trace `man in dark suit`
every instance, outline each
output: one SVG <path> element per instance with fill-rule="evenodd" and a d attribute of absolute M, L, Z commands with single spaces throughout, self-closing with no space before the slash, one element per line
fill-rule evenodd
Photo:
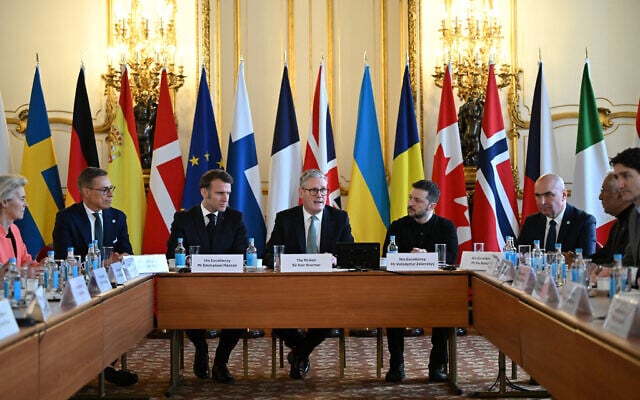
<path fill-rule="evenodd" d="M 56 219 L 52 236 L 56 259 L 65 259 L 67 255 L 67 249 L 73 246 L 75 255 L 85 256 L 88 250 L 88 244 L 94 240 L 98 240 L 100 247 L 109 246 L 114 248 L 114 256 L 118 261 L 123 254 L 133 254 L 127 227 L 126 216 L 122 211 L 111 207 L 115 187 L 111 183 L 105 170 L 93 167 L 89 167 L 82 171 L 78 178 L 78 186 L 83 201 L 74 204 L 57 213 Z"/>
<path fill-rule="evenodd" d="M 326 177 L 320 170 L 312 169 L 303 172 L 299 181 L 299 195 L 302 200 L 302 205 L 279 212 L 276 216 L 274 227 L 266 247 L 265 264 L 273 266 L 273 245 L 285 245 L 285 253 L 293 254 L 310 253 L 336 253 L 336 242 L 353 242 L 348 214 L 341 210 L 331 207 L 326 207 L 328 190 Z M 322 342 L 329 334 L 332 329 L 315 329 L 311 328 L 304 335 L 300 330 L 292 329 L 281 329 L 275 330 L 277 335 L 282 337 L 285 344 L 292 349 L 287 358 L 290 364 L 290 376 L 294 379 L 302 379 L 307 373 L 310 366 L 309 357 L 314 348 Z"/>
<path fill-rule="evenodd" d="M 209 170 L 203 174 L 200 180 L 200 190 L 203 200 L 200 204 L 189 209 L 175 213 L 171 228 L 171 233 L 167 243 L 167 258 L 174 258 L 178 239 L 183 237 L 183 243 L 186 248 L 193 245 L 200 245 L 200 254 L 243 254 L 248 245 L 247 231 L 240 211 L 228 207 L 233 179 L 225 170 Z M 233 383 L 233 377 L 227 367 L 230 354 L 241 336 L 242 329 L 223 329 L 220 334 L 220 339 L 215 355 L 212 368 L 212 377 L 214 381 L 225 383 Z M 186 330 L 187 335 L 195 347 L 195 354 L 193 368 L 195 375 L 202 379 L 209 377 L 209 357 L 205 330 Z"/>
<path fill-rule="evenodd" d="M 536 201 L 539 212 L 527 217 L 521 229 L 516 245 L 532 245 L 534 240 L 540 240 L 540 245 L 547 251 L 553 251 L 556 243 L 561 243 L 563 252 L 573 252 L 577 248 L 581 248 L 585 257 L 591 256 L 595 251 L 596 244 L 595 229 L 595 217 L 567 203 L 567 192 L 562 178 L 555 174 L 545 174 L 537 179 L 534 186 Z"/>
<path fill-rule="evenodd" d="M 73 246 L 75 255 L 86 256 L 88 249 L 88 244 L 97 239 L 100 248 L 110 246 L 114 248 L 114 252 L 111 257 L 111 261 L 120 261 L 123 255 L 132 254 L 132 247 L 130 243 L 125 213 L 111 206 L 115 189 L 110 180 L 106 171 L 100 168 L 88 167 L 81 172 L 78 178 L 78 186 L 81 195 L 82 201 L 72 205 L 57 213 L 52 235 L 55 254 L 56 259 L 65 259 L 67 255 L 67 249 Z M 111 365 L 104 370 L 104 376 L 107 381 L 122 386 L 129 386 L 136 383 L 138 379 L 136 374 L 126 369 L 116 370 Z"/>

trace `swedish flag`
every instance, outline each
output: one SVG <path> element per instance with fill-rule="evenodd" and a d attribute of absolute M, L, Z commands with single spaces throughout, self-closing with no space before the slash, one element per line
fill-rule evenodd
<path fill-rule="evenodd" d="M 53 146 L 45 101 L 40 80 L 39 66 L 36 67 L 32 88 L 22 161 L 21 173 L 27 179 L 28 183 L 25 188 L 26 196 L 29 206 L 25 211 L 24 218 L 16 223 L 19 227 L 29 253 L 35 256 L 43 246 L 52 242 L 52 232 L 57 211 L 63 208 L 64 204 L 58 168 Z"/>

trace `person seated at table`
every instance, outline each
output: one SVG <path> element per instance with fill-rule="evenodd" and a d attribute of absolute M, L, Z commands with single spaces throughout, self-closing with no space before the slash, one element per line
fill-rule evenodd
<path fill-rule="evenodd" d="M 16 265 L 19 267 L 25 265 L 31 267 L 39 265 L 28 252 L 19 229 L 13 222 L 22 219 L 27 205 L 26 196 L 24 186 L 28 183 L 25 177 L 18 175 L 0 175 L 0 263 L 2 264 L 1 279 L 8 268 L 8 262 L 9 258 L 16 257 Z"/>
<path fill-rule="evenodd" d="M 399 253 L 418 252 L 435 252 L 435 244 L 446 244 L 446 263 L 455 263 L 458 251 L 458 241 L 454 222 L 435 214 L 435 208 L 440 196 L 440 190 L 434 182 L 426 180 L 420 180 L 412 184 L 407 205 L 407 215 L 392 222 L 387 231 L 384 246 L 385 257 L 390 235 L 394 235 Z M 445 367 L 448 361 L 448 354 L 447 345 L 449 332 L 452 328 L 433 327 L 431 341 L 433 346 L 429 358 L 429 380 L 435 382 L 442 382 L 448 380 Z M 404 361 L 404 334 L 405 328 L 398 328 L 388 327 L 387 332 L 387 338 L 390 357 L 390 367 L 384 379 L 388 382 L 400 382 L 405 378 Z"/>
<path fill-rule="evenodd" d="M 528 216 L 523 224 L 516 242 L 516 246 L 523 245 L 533 245 L 533 240 L 540 240 L 541 247 L 547 251 L 555 251 L 555 243 L 561 243 L 563 252 L 574 252 L 576 248 L 581 248 L 585 258 L 589 257 L 596 251 L 595 218 L 591 215 L 567 203 L 567 191 L 562 178 L 555 174 L 549 173 L 539 177 L 534 184 L 534 189 L 538 213 Z"/>
<path fill-rule="evenodd" d="M 183 244 L 185 248 L 192 246 L 200 246 L 200 254 L 243 254 L 248 245 L 247 230 L 240 211 L 228 207 L 233 180 L 232 176 L 223 170 L 216 169 L 205 172 L 200 179 L 200 193 L 203 201 L 198 205 L 186 210 L 175 213 L 168 242 L 166 255 L 168 259 L 175 258 L 175 249 L 179 238 L 183 238 Z M 235 380 L 227 367 L 230 354 L 240 339 L 243 329 L 222 329 L 220 335 L 220 339 L 215 355 L 212 368 L 212 377 L 214 381 L 225 383 L 231 383 Z M 209 378 L 209 362 L 208 347 L 206 339 L 206 329 L 187 329 L 186 334 L 195 346 L 195 353 L 193 365 L 194 374 L 201 379 Z"/>
<path fill-rule="evenodd" d="M 111 207 L 115 189 L 110 180 L 107 171 L 94 167 L 88 167 L 79 174 L 77 182 L 82 200 L 58 212 L 56 216 L 53 232 L 53 245 L 56 259 L 66 259 L 68 247 L 74 247 L 74 255 L 79 255 L 84 258 L 88 251 L 88 244 L 97 239 L 100 248 L 106 245 L 115 248 L 110 261 L 121 261 L 123 255 L 133 254 L 129 237 L 126 216 L 122 211 Z M 112 367 L 117 360 L 104 370 L 104 376 L 107 381 L 120 386 L 129 386 L 135 384 L 138 380 L 138 375 L 127 369 L 116 370 Z"/>
<path fill-rule="evenodd" d="M 354 242 L 347 213 L 334 207 L 325 207 L 328 197 L 327 178 L 322 172 L 316 169 L 310 169 L 303 172 L 300 177 L 298 193 L 302 200 L 302 204 L 277 213 L 273 229 L 266 246 L 265 258 L 265 265 L 273 266 L 273 245 L 285 245 L 285 253 L 293 254 L 310 253 L 327 253 L 336 254 L 336 242 Z M 274 329 L 275 334 L 280 336 L 287 347 L 292 348 L 287 358 L 290 364 L 290 376 L 294 379 L 301 379 L 305 377 L 310 367 L 309 357 L 312 352 L 330 334 L 331 329 L 310 328 L 305 333 L 298 329 Z"/>
<path fill-rule="evenodd" d="M 599 198 L 605 212 L 615 217 L 616 220 L 609 232 L 608 239 L 604 246 L 591 256 L 592 263 L 603 265 L 612 265 L 614 254 L 624 254 L 629 237 L 628 230 L 628 225 L 629 217 L 632 213 L 634 209 L 631 201 L 623 199 L 621 194 L 616 187 L 616 181 L 612 171 L 606 175 L 602 185 Z M 606 268 L 602 271 L 610 272 L 610 268 Z"/>

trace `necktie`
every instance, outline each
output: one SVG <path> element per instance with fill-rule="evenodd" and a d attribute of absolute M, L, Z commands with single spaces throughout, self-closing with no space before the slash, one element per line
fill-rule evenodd
<path fill-rule="evenodd" d="M 213 213 L 211 213 L 207 215 L 209 219 L 209 222 L 206 227 L 209 237 L 211 244 L 213 244 L 213 240 L 215 235 L 216 221 L 217 216 Z"/>
<path fill-rule="evenodd" d="M 548 251 L 552 251 L 555 249 L 556 237 L 557 236 L 556 231 L 556 221 L 552 219 L 549 223 L 549 227 L 545 244 L 545 250 Z"/>
<path fill-rule="evenodd" d="M 315 222 L 316 222 L 317 218 L 316 216 L 310 216 L 310 222 L 307 234 L 306 247 L 306 252 L 310 254 L 318 253 L 317 236 L 317 230 Z"/>
<path fill-rule="evenodd" d="M 94 229 L 95 238 L 98 242 L 98 248 L 102 250 L 103 240 L 103 226 L 100 213 L 98 212 L 94 212 L 93 214 L 95 218 Z"/>

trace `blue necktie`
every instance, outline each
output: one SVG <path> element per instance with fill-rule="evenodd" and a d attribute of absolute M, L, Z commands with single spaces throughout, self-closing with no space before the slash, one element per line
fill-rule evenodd
<path fill-rule="evenodd" d="M 549 227 L 545 244 L 545 249 L 548 253 L 548 251 L 552 251 L 555 249 L 556 237 L 557 236 L 556 231 L 556 221 L 552 219 L 549 223 Z"/>
<path fill-rule="evenodd" d="M 95 218 L 94 228 L 95 234 L 95 240 L 97 240 L 99 249 L 102 249 L 103 245 L 103 226 L 100 213 L 98 212 L 94 212 L 93 214 Z"/>

